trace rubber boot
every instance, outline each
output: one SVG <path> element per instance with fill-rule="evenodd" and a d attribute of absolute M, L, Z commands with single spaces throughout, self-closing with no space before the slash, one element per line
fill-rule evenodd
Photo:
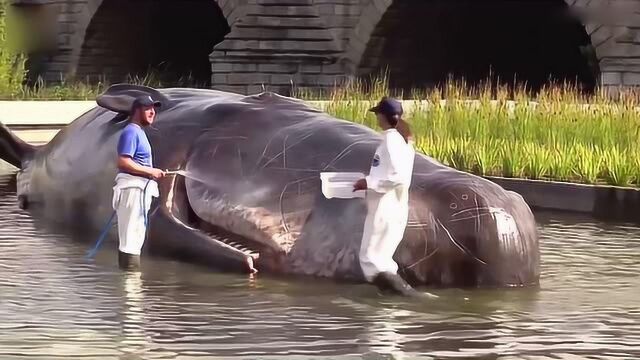
<path fill-rule="evenodd" d="M 380 290 L 384 291 L 388 291 L 405 296 L 422 297 L 422 294 L 414 289 L 400 276 L 396 274 L 389 272 L 381 272 L 374 278 L 373 282 Z"/>
<path fill-rule="evenodd" d="M 118 259 L 119 267 L 123 270 L 136 271 L 140 271 L 140 256 L 136 255 L 129 254 L 119 251 L 118 252 Z"/>

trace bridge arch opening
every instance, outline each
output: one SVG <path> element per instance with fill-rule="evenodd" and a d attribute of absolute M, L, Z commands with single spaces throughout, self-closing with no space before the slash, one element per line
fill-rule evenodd
<path fill-rule="evenodd" d="M 498 83 L 512 87 L 525 85 L 529 91 L 536 92 L 542 87 L 551 83 L 569 82 L 586 92 L 592 92 L 596 87 L 599 76 L 598 64 L 589 36 L 580 22 L 572 17 L 564 0 L 456 0 L 394 0 L 373 30 L 359 63 L 357 75 L 365 79 L 385 73 L 392 89 L 407 91 L 445 85 L 448 79 L 465 80 L 467 85 L 473 86 L 490 81 L 494 86 Z"/>
<path fill-rule="evenodd" d="M 182 86 L 209 87 L 211 80 L 211 67 L 209 56 L 214 46 L 223 40 L 230 30 L 229 25 L 216 1 L 212 0 L 104 0 L 93 17 L 86 31 L 75 76 L 80 80 L 116 82 L 143 79 L 158 81 L 164 86 Z"/>

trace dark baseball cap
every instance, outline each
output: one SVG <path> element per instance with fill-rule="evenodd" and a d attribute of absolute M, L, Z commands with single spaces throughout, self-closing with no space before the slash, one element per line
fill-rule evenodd
<path fill-rule="evenodd" d="M 159 107 L 161 106 L 161 102 L 153 99 L 150 95 L 144 95 L 138 97 L 134 99 L 131 109 L 133 112 L 136 108 L 141 107 L 145 107 L 150 106 Z"/>
<path fill-rule="evenodd" d="M 398 100 L 388 97 L 383 97 L 377 105 L 369 109 L 370 112 L 379 113 L 386 115 L 402 115 L 403 111 L 402 104 Z"/>

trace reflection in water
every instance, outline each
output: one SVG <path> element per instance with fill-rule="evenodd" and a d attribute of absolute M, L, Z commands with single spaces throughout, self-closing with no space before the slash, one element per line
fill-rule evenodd
<path fill-rule="evenodd" d="M 15 186 L 7 176 L 0 176 L 0 359 L 161 359 L 230 358 L 253 359 L 280 359 L 288 356 L 301 359 L 424 359 L 463 358 L 560 359 L 592 357 L 618 359 L 640 358 L 640 228 L 626 224 L 604 224 L 583 219 L 538 214 L 542 239 L 542 276 L 540 288 L 503 290 L 468 290 L 452 289 L 432 291 L 441 298 L 424 301 L 379 296 L 373 287 L 366 285 L 340 285 L 321 279 L 276 279 L 260 273 L 255 278 L 210 272 L 198 267 L 166 260 L 145 258 L 141 272 L 121 272 L 117 265 L 115 244 L 105 244 L 94 260 L 84 258 L 92 243 L 70 240 L 69 236 L 36 223 L 33 217 L 16 207 Z"/>
<path fill-rule="evenodd" d="M 387 309 L 380 309 L 376 312 L 374 312 L 375 318 L 368 329 L 369 331 L 369 341 L 372 345 L 370 347 L 372 352 L 379 354 L 390 355 L 395 359 L 403 359 L 401 344 L 403 341 L 402 335 L 399 334 L 399 330 L 400 324 L 396 320 L 396 316 L 399 310 Z"/>
<path fill-rule="evenodd" d="M 141 273 L 137 271 L 131 271 L 123 273 L 124 297 L 124 305 L 122 311 L 122 325 L 123 339 L 119 348 L 125 355 L 140 355 L 147 350 L 148 345 L 150 342 L 145 332 L 146 325 L 144 307 L 144 295 L 142 289 Z"/>

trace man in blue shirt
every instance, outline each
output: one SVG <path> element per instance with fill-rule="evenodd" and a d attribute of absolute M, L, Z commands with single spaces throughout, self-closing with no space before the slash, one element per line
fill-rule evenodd
<path fill-rule="evenodd" d="M 117 159 L 118 173 L 115 180 L 113 203 L 113 207 L 116 211 L 118 222 L 119 248 L 119 263 L 121 267 L 127 268 L 139 265 L 139 256 L 146 237 L 147 216 L 152 198 L 159 196 L 156 180 L 165 177 L 165 172 L 153 167 L 152 148 L 143 128 L 152 124 L 155 118 L 157 108 L 161 106 L 160 102 L 154 100 L 151 96 L 145 95 L 135 99 L 131 109 L 129 122 L 121 133 L 117 146 Z"/>
<path fill-rule="evenodd" d="M 160 101 L 155 101 L 149 96 L 142 96 L 134 100 L 132 107 L 130 123 L 123 130 L 120 137 L 117 148 L 118 154 L 118 169 L 122 172 L 154 179 L 155 180 L 163 177 L 164 173 L 159 169 L 153 168 L 151 145 L 145 133 L 142 128 L 153 123 L 155 116 L 155 108 L 160 106 Z"/>

